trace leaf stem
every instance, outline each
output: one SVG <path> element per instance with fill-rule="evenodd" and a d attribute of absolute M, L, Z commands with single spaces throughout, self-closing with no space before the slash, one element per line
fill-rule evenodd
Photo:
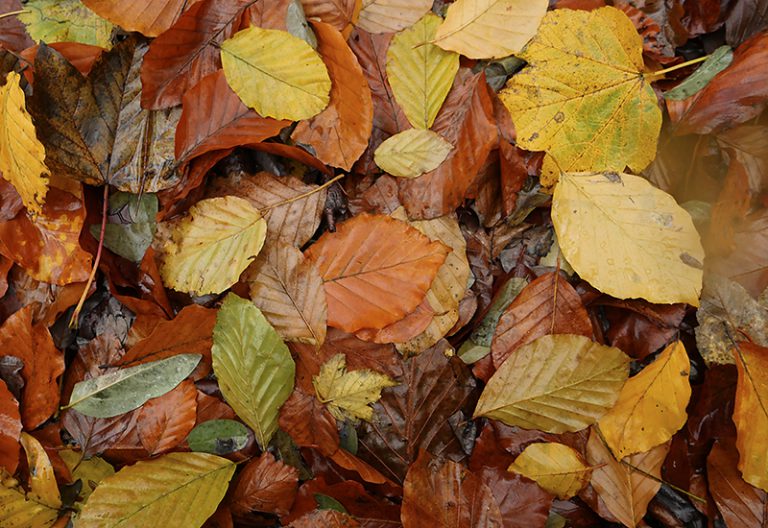
<path fill-rule="evenodd" d="M 637 472 L 644 476 L 653 480 L 661 484 L 666 485 L 677 492 L 685 495 L 692 499 L 706 504 L 707 500 L 690 492 L 663 480 L 621 459 L 621 464 L 625 465 L 633 471 Z"/>
<path fill-rule="evenodd" d="M 657 80 L 662 77 L 666 74 L 677 70 L 685 68 L 689 66 L 703 62 L 708 59 L 711 55 L 707 55 L 678 64 L 672 66 L 649 74 L 651 81 Z"/>
<path fill-rule="evenodd" d="M 108 213 L 108 207 L 109 185 L 105 183 L 104 186 L 102 214 L 102 220 L 100 233 L 97 252 L 90 275 L 77 305 L 74 310 L 69 323 L 70 328 L 77 328 L 79 315 L 88 296 L 88 293 L 96 275 L 100 261 L 104 244 L 105 233 Z"/>
<path fill-rule="evenodd" d="M 274 208 L 285 205 L 300 200 L 318 192 L 328 187 L 337 181 L 343 178 L 345 174 L 340 174 L 327 182 L 312 190 L 307 192 L 282 201 L 272 204 L 268 205 L 260 210 L 262 212 L 266 212 Z"/>
<path fill-rule="evenodd" d="M 24 9 L 20 10 L 0 14 L 0 19 L 13 16 L 24 13 L 27 13 L 28 11 Z"/>

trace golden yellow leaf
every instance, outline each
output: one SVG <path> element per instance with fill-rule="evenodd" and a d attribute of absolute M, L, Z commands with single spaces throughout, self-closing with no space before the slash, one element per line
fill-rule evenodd
<path fill-rule="evenodd" d="M 385 140 L 376 150 L 374 154 L 375 163 L 384 171 L 394 176 L 412 178 L 417 177 L 438 167 L 445 159 L 453 148 L 451 144 L 434 131 L 415 128 L 398 133 Z"/>
<path fill-rule="evenodd" d="M 768 492 L 768 451 L 765 447 L 765 442 L 768 435 L 768 348 L 762 347 L 748 343 L 740 343 L 734 353 L 738 374 L 735 404 L 733 418 L 737 431 L 737 447 L 740 455 L 738 466 L 745 481 Z"/>
<path fill-rule="evenodd" d="M 646 513 L 648 505 L 661 487 L 661 468 L 670 447 L 670 442 L 659 445 L 648 451 L 630 456 L 621 461 L 616 460 L 594 429 L 590 433 L 586 450 L 587 462 L 594 468 L 590 482 L 610 514 L 614 516 L 614 520 L 632 528 L 638 525 Z"/>
<path fill-rule="evenodd" d="M 0 467 L 0 525 L 4 528 L 48 528 L 55 522 L 58 516 L 57 510 L 44 505 L 33 498 L 27 498 L 19 483 L 4 471 L 6 470 Z"/>
<path fill-rule="evenodd" d="M 387 51 L 386 72 L 395 100 L 399 103 L 410 123 L 416 128 L 430 129 L 452 85 L 459 66 L 459 56 L 455 53 L 444 50 L 430 43 L 441 21 L 440 17 L 429 13 L 411 27 L 399 33 L 393 38 Z"/>
<path fill-rule="evenodd" d="M 514 461 L 507 470 L 520 474 L 537 482 L 540 487 L 563 500 L 573 497 L 585 486 L 590 477 L 592 468 L 587 465 L 580 454 L 572 448 L 563 444 L 553 442 L 551 443 L 534 443 L 529 445 Z"/>
<path fill-rule="evenodd" d="M 521 72 L 511 77 L 500 96 L 511 115 L 516 128 L 518 145 L 526 150 L 547 151 L 542 168 L 542 184 L 553 186 L 559 173 L 604 170 L 623 171 L 627 165 L 635 172 L 641 171 L 654 159 L 662 118 L 655 93 L 643 73 L 642 40 L 630 19 L 621 11 L 610 6 L 592 11 L 561 9 L 548 12 L 544 18 L 537 34 L 519 56 L 529 63 Z"/>
<path fill-rule="evenodd" d="M 229 196 L 200 200 L 190 210 L 188 215 L 175 226 L 160 269 L 163 280 L 168 287 L 181 291 L 200 295 L 222 292 L 237 282 L 240 275 L 261 250 L 266 236 L 266 222 L 259 211 L 242 198 Z"/>
<path fill-rule="evenodd" d="M 628 455 L 646 451 L 669 440 L 685 423 L 687 419 L 686 409 L 691 393 L 689 379 L 690 363 L 684 347 L 680 341 L 671 344 L 650 364 L 639 373 L 628 380 L 624 386 L 614 407 L 599 420 L 599 427 L 608 445 L 619 460 Z"/>
<path fill-rule="evenodd" d="M 0 87 L 0 173 L 15 187 L 27 209 L 40 214 L 48 188 L 48 170 L 44 163 L 45 155 L 45 148 L 37 138 L 34 125 L 30 116 L 26 109 L 24 93 L 20 86 L 20 75 L 13 71 L 8 74 L 5 86 Z"/>
<path fill-rule="evenodd" d="M 221 58 L 227 82 L 245 104 L 264 117 L 295 120 L 308 119 L 324 110 L 330 101 L 331 80 L 325 65 L 319 55 L 303 40 L 292 35 L 286 31 L 266 29 L 253 26 L 235 34 L 221 44 Z"/>
<path fill-rule="evenodd" d="M 411 26 L 430 10 L 432 5 L 432 0 L 363 0 L 359 18 L 358 26 L 366 31 L 373 33 L 394 33 Z"/>
<path fill-rule="evenodd" d="M 319 400 L 327 405 L 332 415 L 339 420 L 352 419 L 362 419 L 368 421 L 372 420 L 373 410 L 370 404 L 375 403 L 381 396 L 381 389 L 399 385 L 387 376 L 368 369 L 364 369 L 346 372 L 346 355 L 337 353 L 322 366 L 318 375 L 313 377 L 313 383 Z"/>
<path fill-rule="evenodd" d="M 688 212 L 681 208 L 670 195 L 654 187 L 643 177 L 607 172 L 562 174 L 553 196 L 552 218 L 562 252 L 575 271 L 584 279 L 602 292 L 621 299 L 641 297 L 651 302 L 664 304 L 682 302 L 698 306 L 702 285 L 704 252 L 696 229 Z"/>
<path fill-rule="evenodd" d="M 505 360 L 489 381 L 479 399 L 474 415 L 498 419 L 509 425 L 555 433 L 580 430 L 592 424 L 614 405 L 629 372 L 629 358 L 619 349 L 598 344 L 583 336 L 562 334 L 544 336 L 519 348 Z"/>
<path fill-rule="evenodd" d="M 85 460 L 83 453 L 75 451 L 71 449 L 65 449 L 58 452 L 72 474 L 72 481 L 81 480 L 82 486 L 79 494 L 82 498 L 81 503 L 85 503 L 101 481 L 115 473 L 113 466 L 100 457 L 96 456 Z"/>
<path fill-rule="evenodd" d="M 52 464 L 45 450 L 40 442 L 35 438 L 25 432 L 21 432 L 20 441 L 26 453 L 30 475 L 29 481 L 30 489 L 30 496 L 34 496 L 36 501 L 52 509 L 58 509 L 62 506 L 62 502 Z"/>
<path fill-rule="evenodd" d="M 498 58 L 505 57 L 519 52 L 534 35 L 548 7 L 548 0 L 457 0 L 448 7 L 445 20 L 438 29 L 434 43 L 444 49 L 454 51 L 472 59 Z"/>

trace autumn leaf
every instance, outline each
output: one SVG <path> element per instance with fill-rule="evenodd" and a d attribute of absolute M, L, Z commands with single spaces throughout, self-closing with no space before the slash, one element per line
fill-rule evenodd
<path fill-rule="evenodd" d="M 149 454 L 154 455 L 169 451 L 182 443 L 194 427 L 196 419 L 197 403 L 196 399 L 197 393 L 194 383 L 189 380 L 184 380 L 172 390 L 161 396 L 148 401 L 140 408 L 137 418 L 137 431 L 142 446 Z"/>
<path fill-rule="evenodd" d="M 586 485 L 590 478 L 592 469 L 585 462 L 580 454 L 572 448 L 563 444 L 553 442 L 551 443 L 534 443 L 525 448 L 522 452 L 509 467 L 508 470 L 522 475 L 535 481 L 545 490 L 557 496 L 563 501 L 574 496 Z"/>
<path fill-rule="evenodd" d="M 652 186 L 643 178 L 626 174 L 605 172 L 592 173 L 562 174 L 553 196 L 552 217 L 563 254 L 579 275 L 601 291 L 622 299 L 640 297 L 655 303 L 685 302 L 697 307 L 702 284 L 704 253 L 698 234 L 688 212 L 681 208 L 670 195 Z"/>
<path fill-rule="evenodd" d="M 740 455 L 738 467 L 745 481 L 763 490 L 768 492 L 768 476 L 767 478 L 768 456 L 761 447 L 765 433 L 768 429 L 768 380 L 766 380 L 766 349 L 746 342 L 735 346 L 734 354 L 738 371 L 738 378 L 733 418 L 737 431 L 737 447 Z"/>
<path fill-rule="evenodd" d="M 285 31 L 264 29 L 257 27 L 251 27 L 237 33 L 221 44 L 221 58 L 228 83 L 246 105 L 254 109 L 260 115 L 277 119 L 299 120 L 312 117 L 325 109 L 329 102 L 331 83 L 327 69 L 318 55 L 307 43 Z M 281 49 L 280 53 L 273 53 L 274 49 Z"/>
<path fill-rule="evenodd" d="M 233 285 L 262 248 L 266 235 L 267 225 L 260 212 L 254 208 L 244 199 L 232 196 L 221 198 L 213 198 L 200 201 L 190 209 L 188 216 L 175 225 L 170 243 L 165 250 L 165 256 L 160 269 L 165 284 L 172 288 L 202 295 L 208 293 L 220 293 Z"/>
<path fill-rule="evenodd" d="M 107 49 L 111 48 L 111 37 L 114 28 L 112 24 L 97 15 L 77 0 L 31 0 L 25 3 L 24 10 L 18 15 L 32 38 L 37 42 L 44 42 L 48 44 L 59 42 L 75 42 L 97 46 Z"/>
<path fill-rule="evenodd" d="M 194 427 L 185 440 L 192 451 L 208 453 L 219 455 L 226 455 L 243 449 L 249 441 L 249 429 L 238 421 L 226 419 L 215 419 L 202 422 Z"/>
<path fill-rule="evenodd" d="M 456 53 L 444 51 L 431 43 L 441 19 L 433 14 L 427 14 L 415 24 L 394 37 L 387 52 L 386 72 L 395 98 L 401 106 L 411 124 L 417 128 L 430 129 L 450 89 L 459 66 L 459 58 Z"/>
<path fill-rule="evenodd" d="M 407 130 L 394 135 L 383 142 L 375 151 L 374 158 L 377 165 L 386 172 L 394 176 L 413 178 L 438 167 L 445 159 L 454 147 L 438 134 L 433 131 L 415 128 Z"/>
<path fill-rule="evenodd" d="M 19 404 L 8 388 L 6 383 L 0 379 L 0 423 L 3 423 L 3 428 L 0 434 L 0 471 L 4 470 L 11 474 L 15 473 L 19 462 L 19 440 L 22 429 L 21 418 L 19 411 Z"/>
<path fill-rule="evenodd" d="M 366 31 L 373 33 L 393 33 L 410 27 L 423 17 L 430 10 L 432 3 L 428 0 L 362 0 L 362 8 L 359 15 L 359 27 Z"/>
<path fill-rule="evenodd" d="M 139 3 L 126 3 L 113 0 L 82 0 L 85 5 L 99 15 L 128 31 L 136 31 L 150 37 L 155 37 L 167 30 L 179 16 L 189 5 L 188 0 L 146 0 Z"/>
<path fill-rule="evenodd" d="M 330 25 L 347 37 L 353 24 L 357 23 L 362 5 L 362 0 L 302 0 L 301 3 L 305 14 L 308 19 L 316 18 L 325 23 Z"/>
<path fill-rule="evenodd" d="M 518 53 L 535 34 L 548 6 L 548 2 L 541 0 L 459 0 L 449 5 L 445 19 L 438 29 L 433 42 L 444 49 L 453 51 L 472 59 L 499 58 Z"/>
<path fill-rule="evenodd" d="M 319 400 L 327 405 L 330 412 L 337 420 L 358 419 L 370 421 L 373 415 L 373 409 L 369 406 L 381 397 L 381 390 L 387 387 L 397 386 L 396 382 L 387 376 L 371 370 L 365 369 L 350 371 L 346 371 L 346 357 L 342 354 L 337 354 L 327 361 L 322 367 L 318 375 L 313 378 L 313 383 Z"/>
<path fill-rule="evenodd" d="M 131 466 L 127 466 L 103 481 L 92 494 L 82 510 L 77 522 L 82 528 L 128 525 L 151 527 L 183 526 L 199 528 L 214 511 L 224 495 L 235 468 L 234 463 L 216 456 L 202 453 L 172 453 L 150 461 L 141 461 Z"/>
<path fill-rule="evenodd" d="M 605 170 L 623 171 L 626 165 L 634 171 L 641 171 L 654 159 L 661 122 L 661 115 L 655 94 L 643 73 L 642 42 L 629 18 L 622 12 L 611 6 L 589 12 L 573 10 L 553 10 L 545 16 L 536 36 L 519 56 L 528 63 L 524 70 L 511 78 L 500 95 L 515 124 L 518 146 L 528 150 L 542 150 L 547 152 L 542 169 L 542 184 L 553 185 L 561 172 Z"/>
<path fill-rule="evenodd" d="M 72 474 L 72 481 L 80 480 L 82 484 L 80 495 L 83 499 L 78 502 L 86 503 L 95 488 L 108 476 L 114 475 L 115 471 L 113 467 L 101 457 L 93 457 L 85 460 L 82 453 L 70 449 L 66 449 L 58 452 L 65 464 Z"/>
<path fill-rule="evenodd" d="M 739 454 L 734 445 L 724 444 L 719 441 L 714 444 L 707 458 L 707 471 L 709 486 L 718 509 L 727 525 L 759 526 L 768 520 L 768 513 L 765 509 L 766 497 L 766 492 L 747 483 L 743 480 L 737 468 Z"/>
<path fill-rule="evenodd" d="M 27 113 L 24 94 L 20 86 L 20 76 L 14 72 L 10 72 L 4 86 L 0 87 L 0 172 L 6 180 L 12 183 L 20 195 L 27 210 L 34 213 L 40 213 L 48 190 L 48 170 L 45 164 L 45 149 L 35 135 L 35 128 L 30 115 Z"/>
<path fill-rule="evenodd" d="M 276 430 L 279 410 L 292 391 L 295 366 L 287 347 L 256 306 L 249 301 L 232 294 L 226 297 L 217 317 L 212 352 L 214 370 L 224 397 L 245 423 L 252 428 L 261 447 L 265 449 Z"/>
<path fill-rule="evenodd" d="M 42 527 L 46 528 L 52 526 L 58 517 L 58 511 L 48 507 L 32 498 L 27 498 L 24 490 L 17 481 L 2 471 L 0 477 L 0 524 L 5 527 L 14 528 Z"/>
<path fill-rule="evenodd" d="M 613 406 L 628 375 L 628 358 L 618 349 L 598 344 L 583 336 L 571 335 L 546 335 L 520 348 L 505 361 L 490 379 L 478 401 L 475 416 L 484 416 L 500 420 L 511 425 L 557 433 L 580 430 L 594 423 Z M 588 398 L 584 398 L 585 391 L 592 395 Z"/>
<path fill-rule="evenodd" d="M 683 426 L 687 418 L 686 410 L 691 394 L 689 379 L 690 363 L 684 346 L 679 340 L 668 346 L 655 360 L 638 374 L 629 379 L 622 389 L 618 399 L 612 409 L 599 420 L 600 430 L 611 450 L 618 459 L 640 452 L 644 452 L 669 440 L 675 432 Z"/>
<path fill-rule="evenodd" d="M 47 507 L 56 510 L 61 508 L 62 504 L 61 498 L 53 467 L 49 458 L 42 444 L 35 438 L 27 433 L 21 432 L 20 441 L 26 453 L 30 476 L 29 487 L 30 485 L 30 496 L 34 497 L 34 500 Z"/>
<path fill-rule="evenodd" d="M 298 485 L 298 471 L 294 468 L 281 461 L 276 460 L 274 456 L 268 452 L 264 452 L 260 457 L 249 462 L 239 474 L 231 499 L 232 508 L 234 512 L 244 514 L 254 511 L 284 515 L 288 513 L 293 502 Z"/>

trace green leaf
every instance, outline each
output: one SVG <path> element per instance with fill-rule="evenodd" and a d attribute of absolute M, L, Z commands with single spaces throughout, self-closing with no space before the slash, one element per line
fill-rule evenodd
<path fill-rule="evenodd" d="M 234 463 L 221 457 L 203 453 L 172 453 L 154 460 L 138 462 L 134 465 L 125 467 L 114 475 L 106 478 L 91 495 L 76 523 L 77 528 L 139 527 L 144 528 L 198 528 L 213 514 L 224 495 L 236 467 Z"/>
<path fill-rule="evenodd" d="M 147 249 L 151 245 L 156 229 L 156 215 L 158 211 L 158 201 L 155 194 L 146 194 L 139 196 L 131 193 L 117 192 L 110 196 L 108 214 L 110 220 L 105 229 L 104 245 L 113 252 L 133 262 L 137 263 L 141 261 Z M 98 239 L 100 232 L 101 225 L 90 225 L 90 233 Z"/>
<path fill-rule="evenodd" d="M 111 36 L 114 26 L 108 21 L 100 17 L 82 4 L 80 0 L 30 0 L 24 4 L 24 10 L 18 16 L 27 29 L 31 37 L 37 42 L 44 42 L 48 44 L 59 42 L 75 42 L 97 46 L 107 49 L 111 48 Z"/>
<path fill-rule="evenodd" d="M 253 303 L 230 293 L 225 299 L 219 311 L 214 329 L 212 353 L 213 369 L 218 379 L 222 394 L 238 415 L 254 432 L 261 447 L 265 448 L 278 427 L 278 412 L 293 390 L 295 369 L 295 364 L 286 345 L 258 308 Z"/>
<path fill-rule="evenodd" d="M 348 512 L 341 503 L 332 497 L 319 493 L 315 493 L 314 496 L 315 500 L 317 503 L 317 510 L 331 510 L 336 511 L 347 514 Z"/>
<path fill-rule="evenodd" d="M 711 80 L 716 75 L 729 66 L 733 59 L 733 50 L 727 45 L 716 49 L 698 69 L 681 83 L 674 88 L 664 93 L 664 98 L 668 100 L 683 100 L 693 95 L 703 89 Z"/>
<path fill-rule="evenodd" d="M 234 420 L 222 419 L 205 421 L 197 426 L 188 434 L 187 443 L 192 451 L 210 453 L 220 455 L 225 455 L 239 450 L 245 447 L 248 441 L 249 433 L 248 428 L 241 423 Z"/>
<path fill-rule="evenodd" d="M 152 398 L 158 397 L 172 390 L 194 370 L 202 356 L 198 354 L 180 354 L 163 360 L 145 363 L 132 367 L 119 370 L 80 382 L 75 385 L 67 408 L 72 408 L 85 415 L 101 418 L 108 418 L 128 412 L 139 407 Z"/>

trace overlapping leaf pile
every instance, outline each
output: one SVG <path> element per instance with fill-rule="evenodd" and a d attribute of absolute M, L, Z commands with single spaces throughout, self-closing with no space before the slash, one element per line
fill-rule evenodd
<path fill-rule="evenodd" d="M 768 524 L 768 188 L 768 1 L 432 0 L 0 0 L 0 468 L 0 527 L 396 526 L 415 527 L 760 526 Z"/>

